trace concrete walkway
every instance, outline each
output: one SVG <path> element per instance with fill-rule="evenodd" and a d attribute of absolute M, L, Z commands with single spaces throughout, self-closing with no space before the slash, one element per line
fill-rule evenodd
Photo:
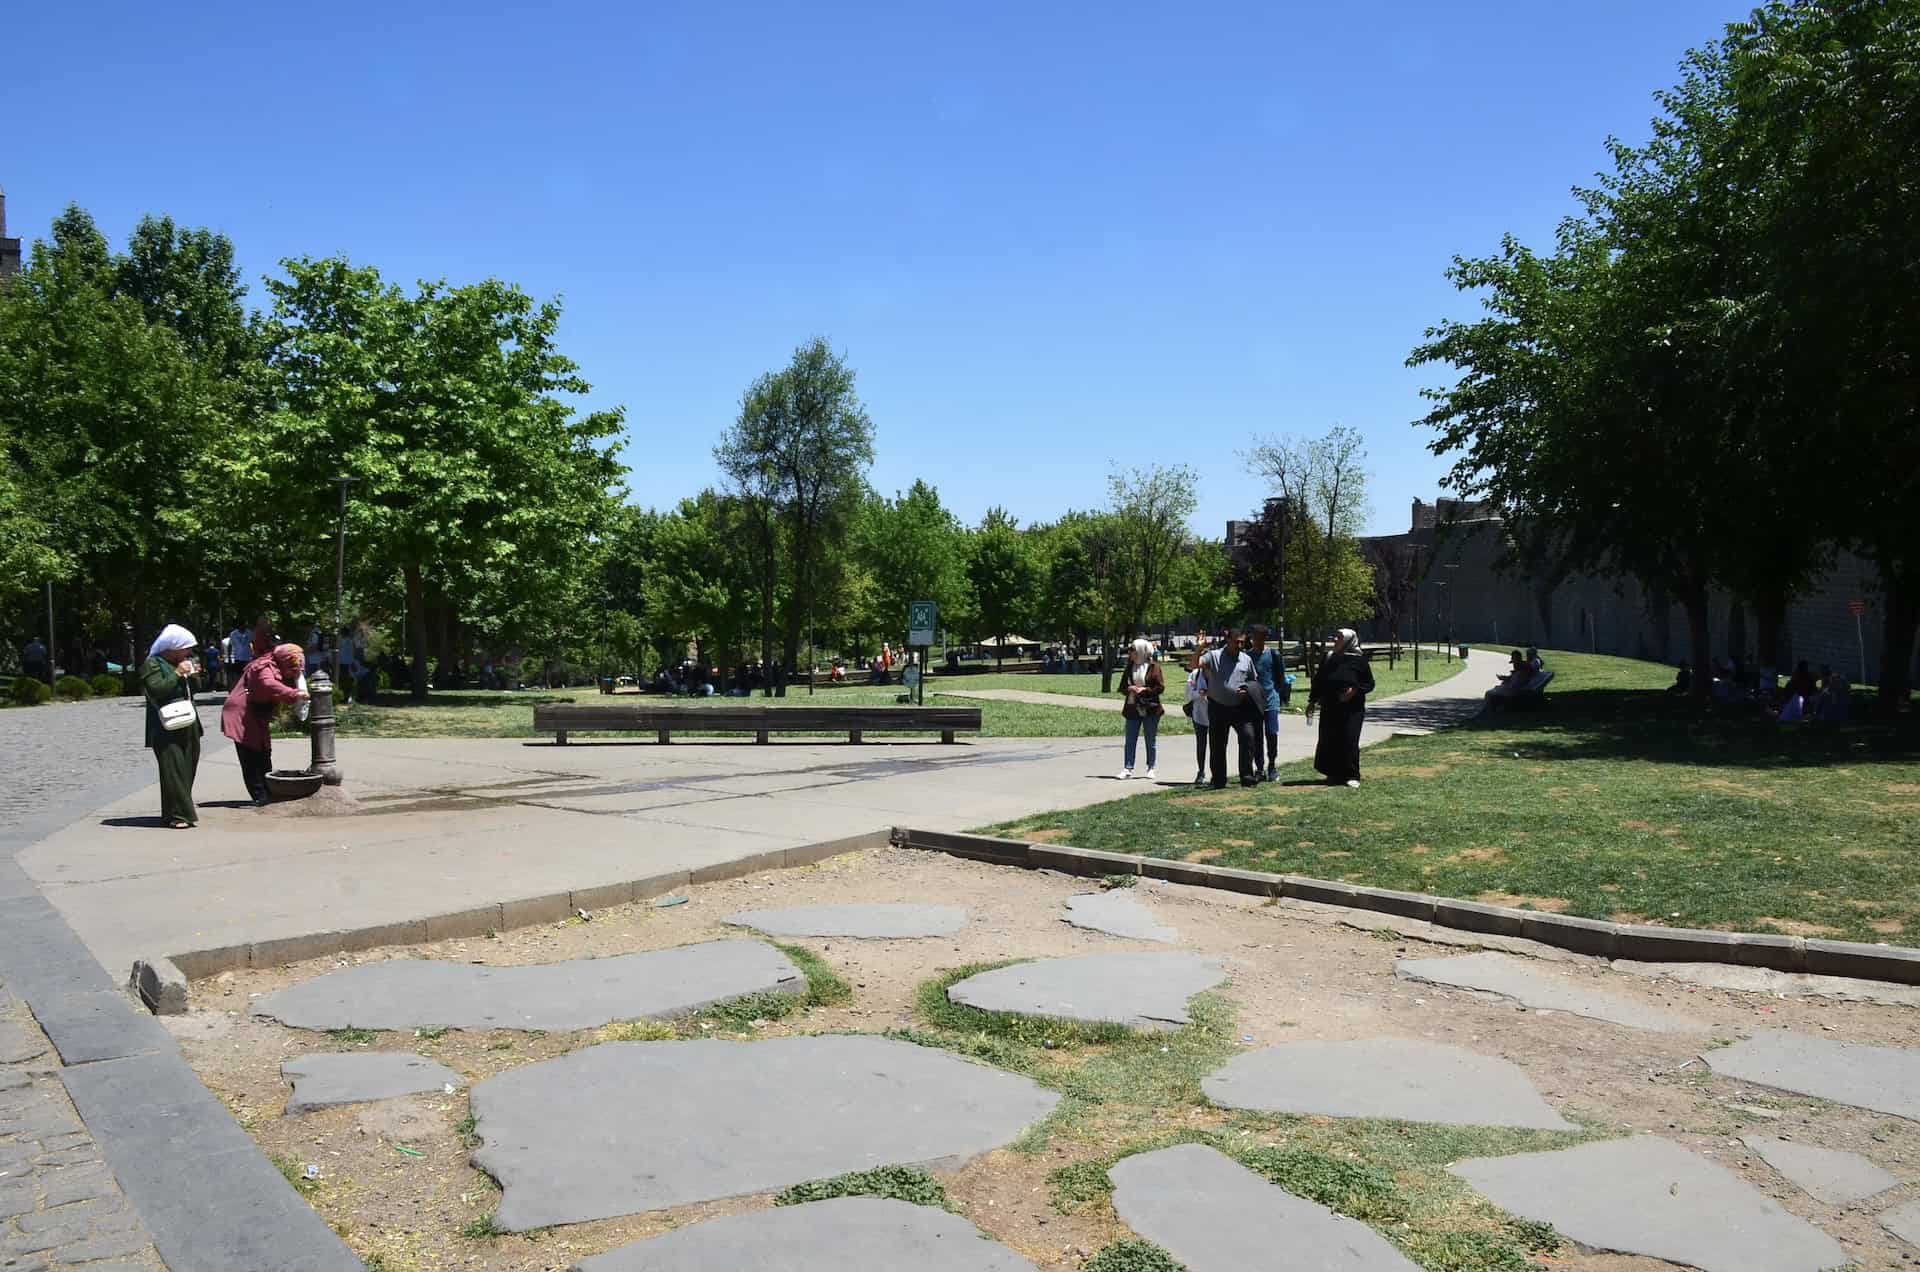
<path fill-rule="evenodd" d="M 705 742 L 580 742 L 561 748 L 544 741 L 489 739 L 343 739 L 339 750 L 349 785 L 365 811 L 352 817 L 297 817 L 247 807 L 231 745 L 209 736 L 197 788 L 202 814 L 200 829 L 180 833 L 158 828 L 155 791 L 147 788 L 20 850 L 19 862 L 111 974 L 123 977 L 132 960 L 391 923 L 755 859 L 765 854 L 883 833 L 894 824 L 957 830 L 1146 792 L 1152 785 L 1113 781 L 1120 750 L 1118 710 L 1114 738 L 983 739 L 965 745 Z M 1473 713 L 1494 676 L 1491 661 L 1479 658 L 1458 676 L 1370 707 L 1364 741 L 1439 727 Z M 1295 717 L 1282 725 L 1282 759 L 1311 756 L 1314 735 Z M 1162 763 L 1171 781 L 1184 777 L 1187 742 L 1169 739 Z"/>

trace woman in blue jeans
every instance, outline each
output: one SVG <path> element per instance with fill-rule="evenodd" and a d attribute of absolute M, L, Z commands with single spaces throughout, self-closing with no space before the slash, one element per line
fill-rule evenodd
<path fill-rule="evenodd" d="M 1144 732 L 1146 740 L 1146 779 L 1155 780 L 1158 721 L 1164 710 L 1160 701 L 1165 689 L 1164 675 L 1158 662 L 1152 658 L 1152 645 L 1146 639 L 1136 639 L 1131 646 L 1128 666 L 1122 686 L 1125 727 L 1124 766 L 1117 776 L 1121 781 L 1132 777 L 1140 734 Z"/>

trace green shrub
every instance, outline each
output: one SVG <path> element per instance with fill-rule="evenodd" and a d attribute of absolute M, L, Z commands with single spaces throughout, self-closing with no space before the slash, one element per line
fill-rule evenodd
<path fill-rule="evenodd" d="M 107 673 L 102 673 L 92 677 L 89 682 L 94 696 L 101 697 L 112 697 L 121 695 L 124 690 L 124 684 L 121 678 Z"/>
<path fill-rule="evenodd" d="M 850 1196 L 873 1196 L 938 1208 L 947 1208 L 949 1203 L 942 1185 L 924 1170 L 908 1166 L 887 1166 L 790 1186 L 775 1197 L 775 1205 L 786 1206 Z"/>
<path fill-rule="evenodd" d="M 69 675 L 58 678 L 54 692 L 63 699 L 76 701 L 93 697 L 93 687 L 84 677 Z"/>
<path fill-rule="evenodd" d="M 1084 1272 L 1185 1272 L 1185 1267 L 1159 1246 L 1139 1240 L 1124 1240 L 1104 1247 L 1084 1267 Z"/>
<path fill-rule="evenodd" d="M 24 705 L 33 705 L 44 704 L 52 699 L 53 689 L 44 681 L 24 676 L 16 676 L 12 686 L 12 698 L 16 703 Z"/>

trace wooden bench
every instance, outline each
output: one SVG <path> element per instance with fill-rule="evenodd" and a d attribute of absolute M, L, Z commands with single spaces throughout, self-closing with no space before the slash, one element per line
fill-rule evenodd
<path fill-rule="evenodd" d="M 979 707 L 861 706 L 803 706 L 781 707 L 741 705 L 689 706 L 653 702 L 628 705 L 535 705 L 534 731 L 554 733 L 557 744 L 566 745 L 572 732 L 655 732 L 660 743 L 669 743 L 673 732 L 752 732 L 758 744 L 767 744 L 770 733 L 846 733 L 850 743 L 861 743 L 866 732 L 911 733 L 939 731 L 942 743 L 953 744 L 958 731 L 980 732 L 983 722 Z"/>
<path fill-rule="evenodd" d="M 1511 697 L 1515 705 L 1534 707 L 1544 705 L 1546 698 L 1545 689 L 1554 678 L 1555 672 L 1544 669 Z"/>

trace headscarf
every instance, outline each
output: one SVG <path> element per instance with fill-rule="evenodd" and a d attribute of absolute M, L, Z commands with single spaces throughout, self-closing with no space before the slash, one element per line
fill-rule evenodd
<path fill-rule="evenodd" d="M 1356 630 L 1349 628 L 1341 628 L 1336 631 L 1336 644 L 1334 654 L 1351 654 L 1358 655 L 1361 651 L 1360 640 Z"/>
<path fill-rule="evenodd" d="M 192 632 L 177 624 L 167 624 L 156 638 L 149 651 L 149 658 L 182 649 L 192 650 L 197 648 L 197 641 Z"/>
<path fill-rule="evenodd" d="M 299 645 L 286 643 L 274 647 L 271 651 L 271 658 L 283 677 L 291 678 L 298 677 L 303 671 L 305 658 L 304 652 Z"/>

